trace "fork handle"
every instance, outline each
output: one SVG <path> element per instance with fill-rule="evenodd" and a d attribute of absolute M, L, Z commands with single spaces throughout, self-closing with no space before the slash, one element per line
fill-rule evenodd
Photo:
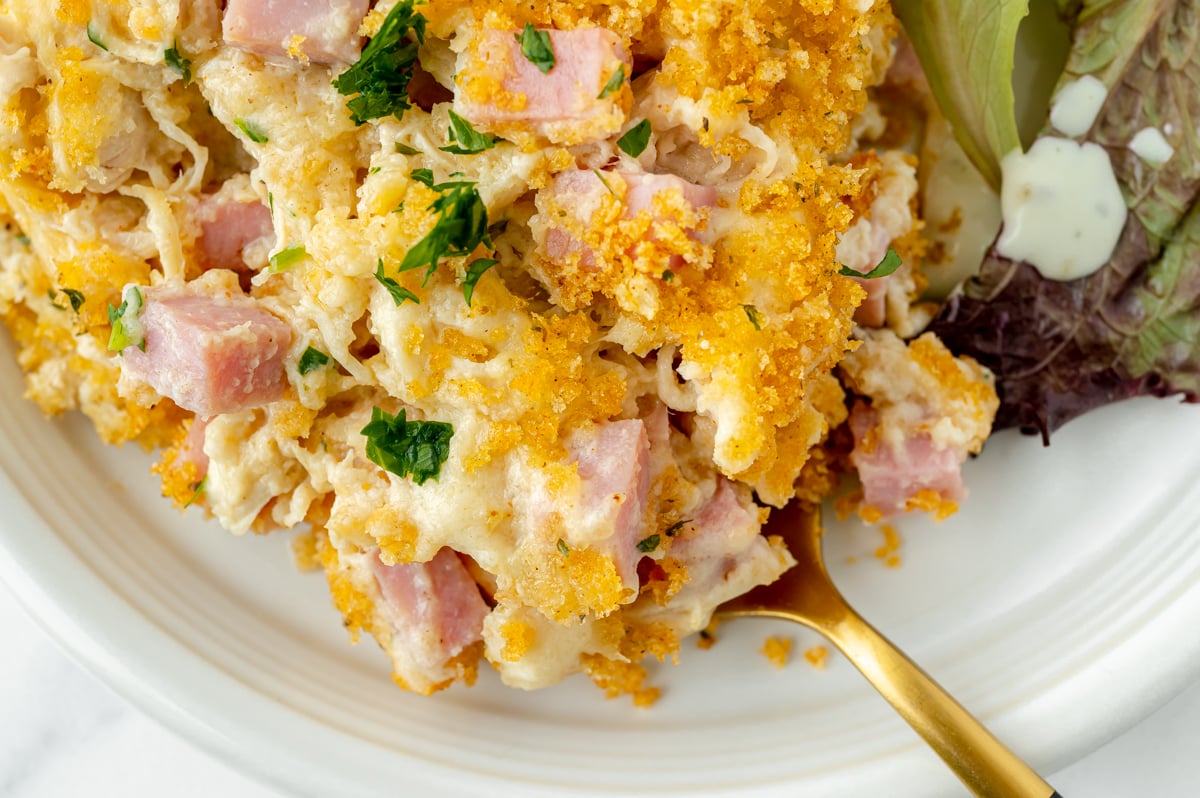
<path fill-rule="evenodd" d="M 823 629 L 829 638 L 919 735 L 923 738 L 975 795 L 990 798 L 1062 798 L 1052 787 L 994 736 L 929 676 L 848 606 L 846 614 Z"/>

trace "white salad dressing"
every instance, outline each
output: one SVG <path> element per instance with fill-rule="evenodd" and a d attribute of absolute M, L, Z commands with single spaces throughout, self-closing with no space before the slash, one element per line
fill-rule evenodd
<path fill-rule="evenodd" d="M 1129 149 L 1150 166 L 1155 167 L 1161 166 L 1171 159 L 1174 154 L 1174 148 L 1170 145 L 1161 131 L 1154 127 L 1147 127 L 1138 132 L 1129 143 Z"/>
<path fill-rule="evenodd" d="M 1089 131 L 1108 96 L 1107 86 L 1093 75 L 1086 75 L 1062 87 L 1054 99 L 1050 115 L 1050 121 L 1054 128 L 1069 136 L 1081 136 Z"/>
<path fill-rule="evenodd" d="M 1003 226 L 996 248 L 1004 257 L 1030 262 L 1045 278 L 1066 281 L 1086 277 L 1101 268 L 1112 255 L 1126 220 L 1127 210 L 1107 152 L 1097 145 L 1053 137 L 1044 137 L 1035 142 L 1027 154 L 1015 149 L 1002 160 L 1002 184 L 1001 199 Z"/>

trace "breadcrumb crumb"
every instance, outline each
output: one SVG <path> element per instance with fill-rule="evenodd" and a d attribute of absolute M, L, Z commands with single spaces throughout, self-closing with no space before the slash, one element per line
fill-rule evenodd
<path fill-rule="evenodd" d="M 767 638 L 764 642 L 761 652 L 776 669 L 781 669 L 787 665 L 793 644 L 792 639 L 773 636 Z"/>
<path fill-rule="evenodd" d="M 827 647 L 823 645 L 817 645 L 807 649 L 804 653 L 804 657 L 811 667 L 817 670 L 824 670 L 827 666 L 827 662 L 829 651 Z"/>

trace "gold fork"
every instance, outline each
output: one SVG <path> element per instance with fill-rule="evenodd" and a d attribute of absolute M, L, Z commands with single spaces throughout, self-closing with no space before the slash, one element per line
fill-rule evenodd
<path fill-rule="evenodd" d="M 928 744 L 975 795 L 991 798 L 1061 798 L 1056 791 L 997 739 L 941 687 L 851 608 L 829 578 L 822 556 L 820 514 L 795 502 L 771 515 L 767 532 L 782 536 L 798 564 L 776 581 L 719 606 L 718 614 L 724 617 L 770 617 L 796 622 L 812 628 L 830 640 Z"/>

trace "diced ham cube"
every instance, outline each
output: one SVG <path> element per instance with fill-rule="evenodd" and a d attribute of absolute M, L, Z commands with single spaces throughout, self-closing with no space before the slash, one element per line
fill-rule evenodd
<path fill-rule="evenodd" d="M 145 351 L 130 345 L 123 350 L 122 367 L 126 374 L 146 383 L 181 407 L 204 417 L 265 405 L 282 397 L 286 384 L 284 360 L 291 338 L 290 327 L 241 293 L 209 294 L 192 289 L 160 288 L 141 289 L 145 300 L 139 319 L 145 334 Z"/>
<path fill-rule="evenodd" d="M 671 555 L 693 564 L 702 561 L 726 558 L 743 550 L 759 536 L 761 525 L 757 509 L 745 489 L 739 491 L 727 478 L 718 476 L 714 493 L 696 512 L 690 523 L 692 530 L 677 537 L 670 550 Z"/>
<path fill-rule="evenodd" d="M 196 258 L 202 270 L 227 269 L 246 275 L 252 274 L 253 270 L 246 258 L 247 249 L 256 243 L 265 254 L 274 246 L 274 234 L 270 209 L 256 198 L 235 200 L 213 195 L 200 200 L 194 215 L 200 231 L 195 243 Z"/>
<path fill-rule="evenodd" d="M 635 547 L 643 536 L 643 518 L 647 505 L 650 483 L 649 459 L 650 447 L 644 423 L 636 419 L 608 422 L 597 426 L 594 432 L 578 435 L 568 442 L 568 448 L 576 462 L 582 485 L 581 509 L 583 517 L 576 522 L 583 528 L 612 529 L 608 547 L 619 575 L 626 584 L 636 584 L 636 567 L 641 555 Z"/>
<path fill-rule="evenodd" d="M 855 323 L 864 327 L 877 328 L 883 327 L 886 322 L 886 304 L 888 289 L 888 281 L 892 278 L 888 276 L 868 279 L 860 278 L 852 278 L 866 290 L 866 296 L 862 303 L 856 308 L 853 319 Z"/>
<path fill-rule="evenodd" d="M 323 64 L 353 63 L 360 55 L 361 39 L 358 32 L 369 7 L 369 0 L 228 0 L 223 20 L 223 38 L 226 43 L 263 56 L 294 57 L 301 55 L 313 62 Z"/>
<path fill-rule="evenodd" d="M 518 31 L 484 30 L 462 60 L 456 77 L 458 113 L 480 128 L 505 135 L 523 131 L 547 139 L 552 143 L 571 144 L 608 137 L 618 132 L 625 123 L 629 92 L 623 87 L 603 98 L 599 97 L 609 80 L 621 69 L 629 77 L 633 63 L 619 36 L 601 27 L 584 29 L 547 31 L 556 62 L 547 74 L 522 54 Z"/>
<path fill-rule="evenodd" d="M 419 692 L 429 692 L 454 675 L 447 663 L 482 638 L 483 622 L 489 610 L 473 580 L 457 554 L 449 548 L 442 548 L 430 562 L 386 565 L 376 555 L 370 564 L 384 602 L 384 610 L 393 632 L 391 649 L 397 665 L 397 675 L 410 687 Z"/>
<path fill-rule="evenodd" d="M 643 211 L 653 212 L 655 198 L 661 194 L 678 193 L 694 210 L 714 206 L 717 201 L 717 190 L 712 187 L 695 185 L 676 176 L 620 172 L 598 174 L 590 170 L 574 170 L 558 174 L 547 189 L 553 202 L 575 211 L 578 220 L 588 225 L 599 200 L 611 190 L 604 184 L 606 180 L 623 180 L 626 185 L 622 218 L 635 219 Z M 580 263 L 588 268 L 595 265 L 595 255 L 564 229 L 553 225 L 553 214 L 548 214 L 552 226 L 546 231 L 544 253 L 553 260 L 563 259 L 576 252 L 580 253 Z M 672 256 L 669 263 L 663 264 L 663 268 L 678 269 L 684 261 L 678 256 Z M 671 220 L 656 216 L 655 221 L 665 222 Z"/>
<path fill-rule="evenodd" d="M 928 434 L 919 433 L 905 439 L 898 445 L 889 444 L 879 433 L 877 413 L 866 403 L 856 402 L 851 411 L 849 422 L 856 443 L 849 457 L 857 470 L 862 484 L 865 505 L 879 510 L 885 517 L 906 511 L 909 500 L 924 490 L 933 491 L 943 501 L 958 502 L 966 495 L 960 468 L 967 455 L 951 447 L 938 448 Z"/>

